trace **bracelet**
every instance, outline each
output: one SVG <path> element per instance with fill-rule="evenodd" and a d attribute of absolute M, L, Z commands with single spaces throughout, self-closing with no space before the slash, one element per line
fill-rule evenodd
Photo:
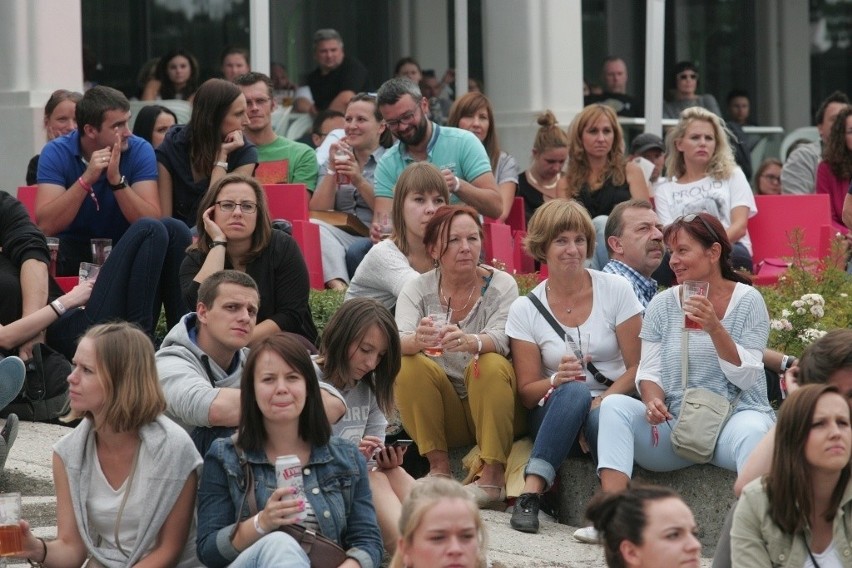
<path fill-rule="evenodd" d="M 223 246 L 227 247 L 227 241 L 221 241 L 213 240 L 209 248 L 211 249 L 217 246 Z"/>
<path fill-rule="evenodd" d="M 94 190 L 93 189 L 92 185 L 87 184 L 83 179 L 81 175 L 77 181 L 83 189 L 90 193 Z"/>
<path fill-rule="evenodd" d="M 269 532 L 262 528 L 259 521 L 259 517 L 260 513 L 257 513 L 253 518 L 253 525 L 255 530 L 258 534 L 262 536 L 267 534 Z"/>
<path fill-rule="evenodd" d="M 782 357 L 779 369 L 779 373 L 782 374 L 787 370 L 787 365 L 790 356 L 785 354 Z"/>
<path fill-rule="evenodd" d="M 479 335 L 480 334 L 475 334 L 475 338 L 477 342 L 477 354 L 481 353 L 483 348 L 483 344 L 482 340 Z"/>
<path fill-rule="evenodd" d="M 67 312 L 67 308 L 57 299 L 49 303 L 49 305 L 54 311 L 58 317 L 60 317 Z"/>
<path fill-rule="evenodd" d="M 96 211 L 99 211 L 99 202 L 96 194 L 93 189 L 93 186 L 88 184 L 83 180 L 82 176 L 80 176 L 77 181 L 82 188 L 87 192 L 94 203 L 96 207 Z"/>
<path fill-rule="evenodd" d="M 550 383 L 551 387 L 554 387 L 555 385 L 555 381 L 557 374 L 557 372 L 554 372 L 549 378 Z"/>
<path fill-rule="evenodd" d="M 224 161 L 216 161 L 214 165 L 223 169 L 227 172 L 228 170 L 228 163 Z"/>
<path fill-rule="evenodd" d="M 460 188 L 460 181 L 458 177 L 454 175 L 455 184 L 454 188 L 451 191 L 451 193 L 455 193 L 454 194 L 458 192 Z"/>
<path fill-rule="evenodd" d="M 46 541 L 42 538 L 36 537 L 38 541 L 40 541 L 43 547 L 43 559 L 39 562 L 34 562 L 28 558 L 27 560 L 30 566 L 39 568 L 43 567 L 46 561 L 47 555 L 47 548 Z"/>

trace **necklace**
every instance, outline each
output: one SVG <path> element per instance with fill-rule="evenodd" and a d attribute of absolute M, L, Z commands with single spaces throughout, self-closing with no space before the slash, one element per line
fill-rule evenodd
<path fill-rule="evenodd" d="M 549 184 L 545 184 L 536 179 L 536 177 L 532 174 L 532 170 L 526 170 L 526 176 L 533 185 L 537 186 L 541 189 L 547 190 L 551 190 L 556 188 L 561 178 L 562 174 L 561 172 L 558 172 L 555 177 L 554 181 Z"/>
<path fill-rule="evenodd" d="M 546 290 L 548 294 L 548 300 L 552 299 L 551 298 L 551 287 L 548 283 L 548 285 L 546 285 Z M 567 314 L 571 314 L 574 308 L 569 306 L 565 306 L 564 309 Z M 581 293 L 584 290 L 585 286 L 584 284 L 577 293 Z M 553 299 L 556 300 L 555 296 Z"/>
<path fill-rule="evenodd" d="M 472 298 L 472 295 L 476 288 L 475 282 L 472 287 L 466 302 L 462 307 L 454 309 L 457 312 L 461 312 L 465 310 L 468 306 Z M 439 291 L 442 297 L 448 308 L 451 308 L 451 299 L 444 295 L 442 285 L 439 284 Z"/>

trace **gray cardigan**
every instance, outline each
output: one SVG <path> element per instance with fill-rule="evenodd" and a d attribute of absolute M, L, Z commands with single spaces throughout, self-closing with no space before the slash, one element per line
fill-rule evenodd
<path fill-rule="evenodd" d="M 139 462 L 135 473 L 133 491 L 138 490 L 146 496 L 135 543 L 127 558 L 119 550 L 97 547 L 92 539 L 86 507 L 89 489 L 89 481 L 94 474 L 95 440 L 92 419 L 86 418 L 70 433 L 55 444 L 54 450 L 63 462 L 68 479 L 73 510 L 81 538 L 89 554 L 101 564 L 108 567 L 120 567 L 133 565 L 142 559 L 155 544 L 161 528 L 170 513 L 191 472 L 195 471 L 200 477 L 202 460 L 188 434 L 174 422 L 162 415 L 153 422 L 145 425 L 138 431 L 141 441 Z M 193 558 L 186 558 L 186 549 L 180 565 L 201 565 Z M 194 533 L 195 525 L 194 520 L 189 540 L 194 543 L 195 539 Z"/>

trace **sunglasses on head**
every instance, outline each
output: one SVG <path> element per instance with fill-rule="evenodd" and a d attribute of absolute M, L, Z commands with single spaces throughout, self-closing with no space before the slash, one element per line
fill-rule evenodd
<path fill-rule="evenodd" d="M 682 222 L 687 224 L 692 223 L 695 219 L 699 219 L 716 243 L 717 242 L 721 242 L 721 240 L 716 232 L 708 222 L 701 216 L 697 214 L 689 214 L 680 217 L 674 221 L 678 223 Z"/>

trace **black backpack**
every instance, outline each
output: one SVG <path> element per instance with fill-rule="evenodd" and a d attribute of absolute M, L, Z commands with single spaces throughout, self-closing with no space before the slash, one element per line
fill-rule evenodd
<path fill-rule="evenodd" d="M 21 420 L 45 422 L 56 422 L 58 418 L 65 415 L 70 411 L 67 378 L 73 370 L 70 362 L 61 354 L 44 344 L 36 344 L 33 348 L 33 357 L 27 364 L 27 371 L 23 387 L 16 398 L 8 405 L 0 411 L 0 417 L 5 418 L 11 413 L 15 413 Z"/>

